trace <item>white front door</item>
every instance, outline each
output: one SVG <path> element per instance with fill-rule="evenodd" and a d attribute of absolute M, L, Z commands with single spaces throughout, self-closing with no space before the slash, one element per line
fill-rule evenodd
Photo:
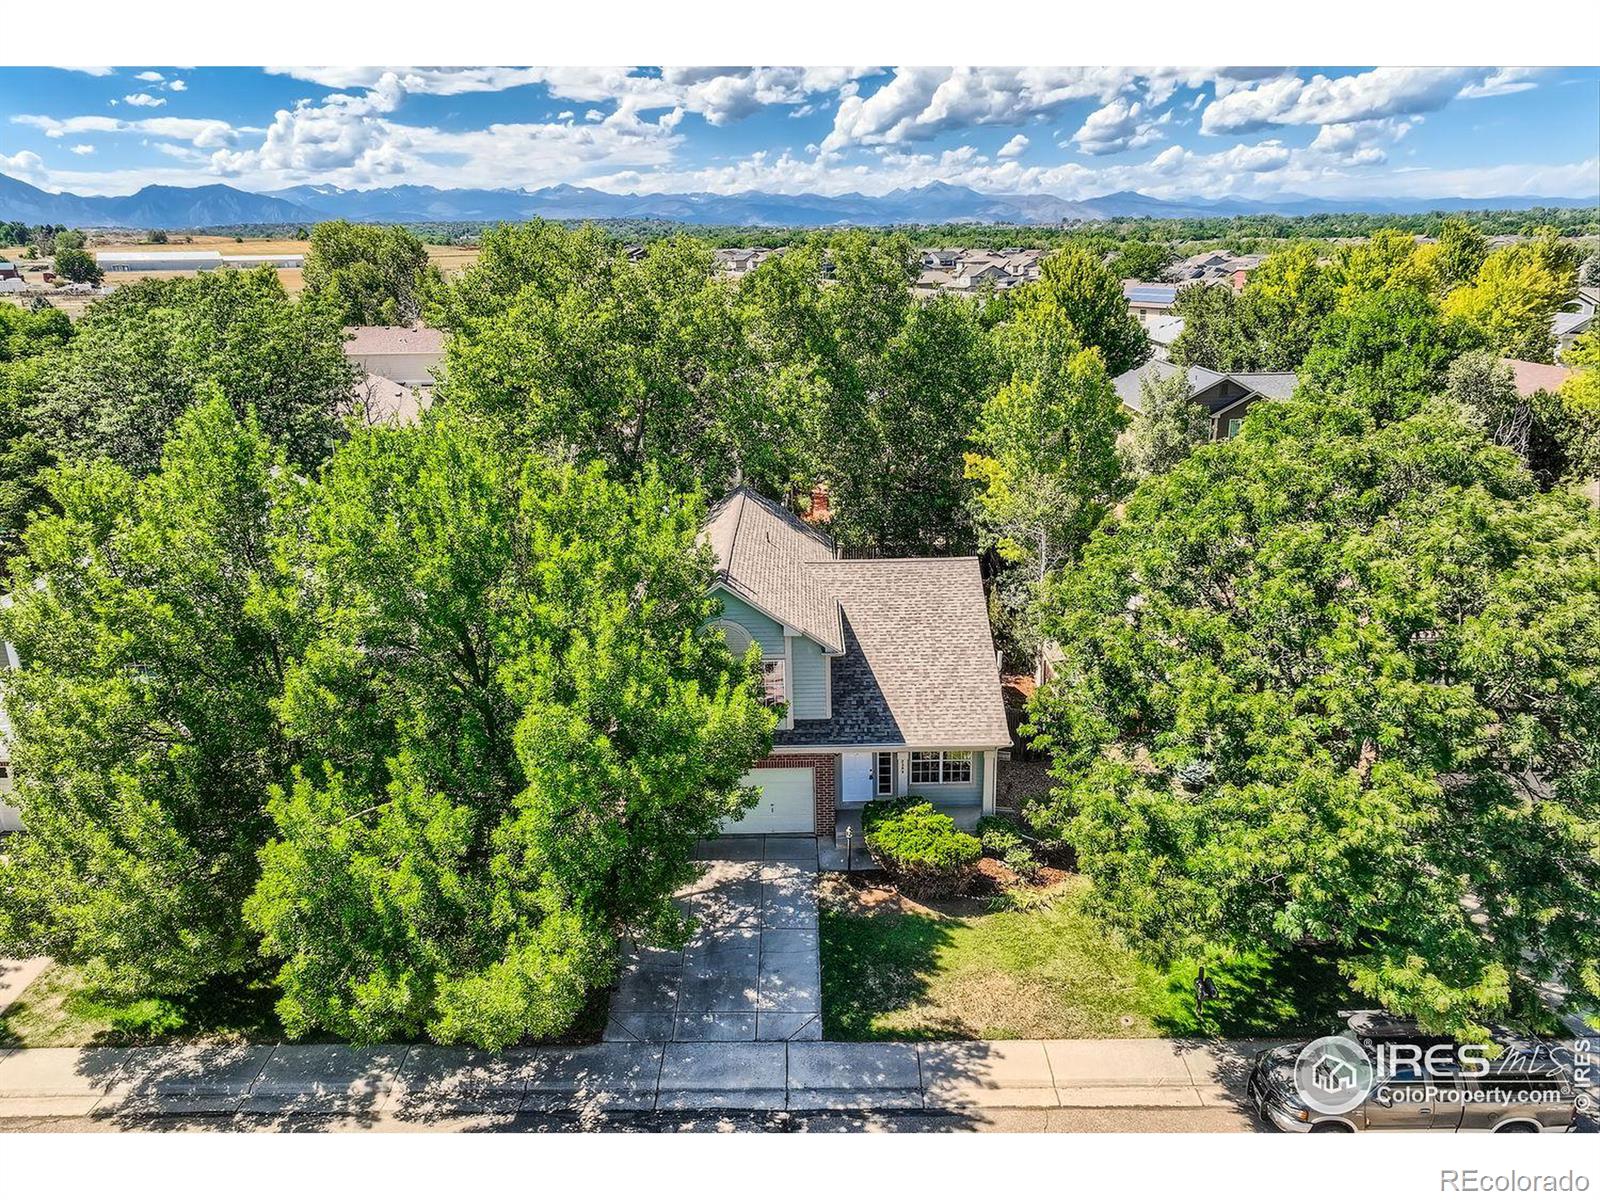
<path fill-rule="evenodd" d="M 760 788 L 760 795 L 756 804 L 738 819 L 723 822 L 723 834 L 815 834 L 813 769 L 809 767 L 791 768 L 760 768 L 748 772 L 741 781 L 742 785 Z"/>
<path fill-rule="evenodd" d="M 871 752 L 846 752 L 841 754 L 841 804 L 864 804 L 875 797 L 875 776 L 874 771 L 875 755 Z"/>

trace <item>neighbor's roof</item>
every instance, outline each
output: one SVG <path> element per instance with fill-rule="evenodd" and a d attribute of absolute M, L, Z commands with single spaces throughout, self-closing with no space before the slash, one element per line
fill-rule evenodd
<path fill-rule="evenodd" d="M 832 664 L 832 718 L 794 721 L 794 728 L 775 732 L 774 745 L 804 746 L 905 745 L 916 747 L 1000 747 L 1011 743 L 978 561 L 976 557 L 893 559 L 834 559 L 809 563 L 807 570 L 825 594 L 835 598 L 843 611 L 845 653 Z"/>
<path fill-rule="evenodd" d="M 1228 377 L 1265 397 L 1273 399 L 1287 399 L 1291 397 L 1298 383 L 1298 375 L 1292 372 L 1265 372 L 1261 373 L 1231 373 Z"/>
<path fill-rule="evenodd" d="M 783 623 L 798 629 L 834 655 L 843 651 L 844 644 L 837 602 L 815 586 L 808 569 L 814 562 L 833 559 L 837 551 L 832 540 L 774 502 L 742 486 L 718 502 L 710 512 L 701 536 L 717 558 L 718 583 Z"/>
<path fill-rule="evenodd" d="M 1520 396 L 1527 397 L 1541 391 L 1554 392 L 1575 372 L 1567 367 L 1508 358 L 1499 360 L 1512 368 L 1516 389 Z"/>
<path fill-rule="evenodd" d="M 1581 332 L 1592 320 L 1594 316 L 1594 310 L 1590 309 L 1586 311 L 1574 312 L 1557 312 L 1552 319 L 1552 327 L 1555 334 L 1561 336 L 1571 333 Z"/>
<path fill-rule="evenodd" d="M 349 355 L 414 354 L 443 354 L 445 335 L 441 330 L 421 325 L 411 326 L 357 326 L 346 329 L 345 353 Z"/>
<path fill-rule="evenodd" d="M 1113 379 L 1113 386 L 1121 402 L 1132 411 L 1140 413 L 1142 400 L 1141 380 L 1148 375 L 1155 381 L 1161 381 L 1185 369 L 1163 360 L 1153 359 L 1140 367 L 1132 368 Z M 1226 377 L 1222 374 L 1197 366 L 1187 368 L 1191 396 Z"/>
<path fill-rule="evenodd" d="M 1130 303 L 1172 305 L 1175 301 L 1178 289 L 1176 285 L 1146 283 L 1135 280 L 1123 280 L 1123 297 Z"/>
<path fill-rule="evenodd" d="M 363 418 L 370 425 L 412 425 L 418 423 L 422 409 L 426 406 L 418 391 L 388 378 L 367 372 L 358 386 L 356 398 Z"/>
<path fill-rule="evenodd" d="M 1298 383 L 1297 374 L 1290 372 L 1254 372 L 1220 373 L 1196 365 L 1186 369 L 1190 384 L 1190 395 L 1194 396 L 1220 382 L 1230 379 L 1252 392 L 1271 399 L 1289 399 Z M 1115 378 L 1112 383 L 1120 401 L 1133 412 L 1140 412 L 1142 400 L 1141 379 L 1148 375 L 1159 382 L 1184 369 L 1163 360 L 1154 359 L 1142 366 L 1130 369 Z"/>
<path fill-rule="evenodd" d="M 1147 336 L 1152 343 L 1163 346 L 1170 346 L 1183 331 L 1185 324 L 1184 317 L 1166 315 L 1152 317 L 1146 327 Z"/>

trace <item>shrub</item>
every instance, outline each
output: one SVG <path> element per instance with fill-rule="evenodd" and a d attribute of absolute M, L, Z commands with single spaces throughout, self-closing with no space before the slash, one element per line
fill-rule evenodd
<path fill-rule="evenodd" d="M 957 829 L 953 820 L 919 797 L 911 796 L 900 800 L 869 803 L 863 814 L 863 831 L 869 846 L 907 895 L 922 897 L 945 896 L 959 892 L 983 850 L 979 839 Z"/>
<path fill-rule="evenodd" d="M 995 815 L 986 815 L 978 822 L 978 833 L 984 853 L 999 860 L 1016 875 L 1029 882 L 1037 878 L 1040 865 L 1030 845 L 1031 840 L 1011 819 Z"/>

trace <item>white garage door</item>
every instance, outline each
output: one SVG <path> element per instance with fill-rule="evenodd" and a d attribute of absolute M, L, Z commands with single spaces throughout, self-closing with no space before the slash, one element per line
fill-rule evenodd
<path fill-rule="evenodd" d="M 750 771 L 741 781 L 743 785 L 758 787 L 761 794 L 756 804 L 739 819 L 724 822 L 722 832 L 732 834 L 813 834 L 814 828 L 813 769 L 808 767 L 795 768 L 763 768 Z"/>

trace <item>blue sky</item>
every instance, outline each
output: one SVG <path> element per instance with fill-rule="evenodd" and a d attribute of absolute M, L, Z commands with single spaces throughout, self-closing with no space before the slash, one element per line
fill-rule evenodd
<path fill-rule="evenodd" d="M 360 188 L 410 183 L 449 187 L 540 187 L 564 182 L 623 192 L 681 191 L 880 192 L 941 181 L 993 192 L 1051 193 L 1072 200 L 1128 189 L 1161 196 L 1477 196 L 1519 194 L 1595 197 L 1600 191 L 1600 70 L 1589 68 L 415 68 L 12 68 L 0 68 L 0 171 L 52 190 L 125 194 L 151 183 L 191 186 L 219 182 L 258 191 L 310 183 Z"/>

